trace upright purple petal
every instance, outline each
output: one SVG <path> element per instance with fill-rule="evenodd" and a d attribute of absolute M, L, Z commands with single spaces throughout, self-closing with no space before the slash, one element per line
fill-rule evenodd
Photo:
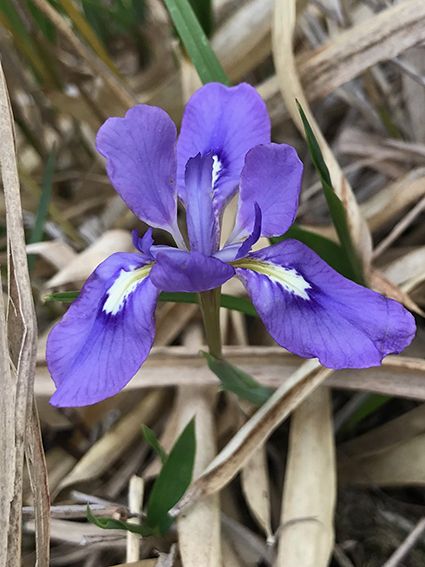
<path fill-rule="evenodd" d="M 151 266 L 145 265 L 139 254 L 118 253 L 111 256 L 98 266 L 82 288 L 79 298 L 72 304 L 61 320 L 52 330 L 48 338 L 46 356 L 48 367 L 57 389 L 51 400 L 51 404 L 62 407 L 75 407 L 93 404 L 118 393 L 134 375 L 147 357 L 152 345 L 155 331 L 154 312 L 159 291 L 151 282 L 148 275 Z"/>
<path fill-rule="evenodd" d="M 176 198 L 176 158 L 175 153 L 176 127 L 166 112 L 159 108 L 141 104 L 130 109 L 123 118 L 109 118 L 102 126 L 97 135 L 96 143 L 98 151 L 107 159 L 107 171 L 112 184 L 131 210 L 142 220 L 152 226 L 172 231 L 176 228 L 177 203 Z"/>
<path fill-rule="evenodd" d="M 193 94 L 186 107 L 177 146 L 179 196 L 186 202 L 184 183 L 185 169 L 188 160 L 199 153 L 203 155 L 210 154 L 214 156 L 214 180 L 215 198 L 219 209 L 227 202 L 234 192 L 238 184 L 246 153 L 256 145 L 270 142 L 270 121 L 265 104 L 254 88 L 245 83 L 231 88 L 215 83 L 209 83 Z"/>
<path fill-rule="evenodd" d="M 241 176 L 238 213 L 234 233 L 246 233 L 252 230 L 255 218 L 254 203 L 258 203 L 262 214 L 262 235 L 267 237 L 281 235 L 293 224 L 297 211 L 303 171 L 303 165 L 298 157 L 295 149 L 289 145 L 272 143 L 265 145 L 260 145 L 250 150 L 246 156 L 245 163 Z"/>
<path fill-rule="evenodd" d="M 187 226 L 191 249 L 202 253 L 208 256 L 214 253 L 217 249 L 219 245 L 220 234 L 219 227 L 219 216 L 215 208 L 213 201 L 213 182 L 212 178 L 213 160 L 211 155 L 203 156 L 199 154 L 196 157 L 189 159 L 186 168 L 185 181 L 186 203 L 186 212 Z"/>
<path fill-rule="evenodd" d="M 137 229 L 132 230 L 132 241 L 134 246 L 141 254 L 143 258 L 147 263 L 153 260 L 151 249 L 154 243 L 152 235 L 152 228 L 148 228 L 148 229 L 143 236 L 139 236 Z"/>
<path fill-rule="evenodd" d="M 231 266 L 213 257 L 208 257 L 201 253 L 194 251 L 188 252 L 177 249 L 169 249 L 167 250 L 162 250 L 156 253 L 156 261 L 151 272 L 150 277 L 153 283 L 162 291 L 187 292 L 198 292 L 210 290 L 220 286 L 234 275 L 235 271 Z"/>
<path fill-rule="evenodd" d="M 306 358 L 317 357 L 324 366 L 331 368 L 361 368 L 379 365 L 383 357 L 391 353 L 399 353 L 410 344 L 415 334 L 415 319 L 401 304 L 356 284 L 337 273 L 312 251 L 304 245 L 294 240 L 287 240 L 278 244 L 264 249 L 234 263 L 237 275 L 244 283 L 258 312 L 271 336 L 281 345 L 298 355 Z"/>

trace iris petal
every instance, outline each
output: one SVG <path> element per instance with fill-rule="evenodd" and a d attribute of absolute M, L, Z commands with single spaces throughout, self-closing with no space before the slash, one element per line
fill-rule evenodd
<path fill-rule="evenodd" d="M 332 368 L 361 368 L 379 365 L 383 357 L 391 353 L 399 353 L 413 340 L 415 333 L 415 319 L 401 304 L 356 284 L 337 273 L 309 248 L 294 240 L 287 240 L 232 263 L 237 275 L 245 285 L 256 309 L 270 334 L 278 343 L 294 353 L 307 358 L 317 357 L 323 365 Z"/>
<path fill-rule="evenodd" d="M 213 169 L 213 159 L 211 155 L 203 156 L 199 154 L 195 157 L 190 159 L 187 164 L 185 177 L 186 205 L 186 213 L 188 233 L 191 246 L 191 250 L 197 251 L 207 255 L 213 254 L 218 248 L 220 235 L 219 226 L 219 215 L 215 208 L 213 200 L 213 182 L 214 178 Z"/>
<path fill-rule="evenodd" d="M 270 121 L 265 104 L 254 88 L 245 83 L 231 88 L 215 83 L 209 83 L 197 91 L 190 99 L 185 110 L 177 146 L 179 196 L 187 203 L 185 187 L 185 170 L 188 160 L 198 154 L 204 155 L 211 154 L 214 160 L 214 189 L 217 208 L 221 209 L 237 188 L 246 153 L 257 144 L 268 143 L 270 139 Z"/>
<path fill-rule="evenodd" d="M 259 145 L 250 150 L 246 156 L 244 167 L 241 174 L 241 181 L 239 195 L 239 203 L 236 223 L 234 233 L 249 233 L 255 222 L 254 205 L 255 201 L 259 206 L 262 214 L 262 236 L 269 237 L 283 234 L 294 222 L 298 207 L 298 203 L 302 180 L 303 166 L 294 148 L 288 145 L 271 143 L 266 145 Z"/>
<path fill-rule="evenodd" d="M 198 292 L 210 290 L 218 287 L 233 276 L 235 272 L 234 268 L 216 258 L 207 256 L 201 253 L 195 251 L 187 252 L 177 249 L 171 249 L 167 250 L 162 250 L 156 253 L 156 261 L 150 276 L 153 283 L 162 291 L 189 292 Z"/>
<path fill-rule="evenodd" d="M 48 338 L 46 355 L 48 367 L 57 388 L 51 400 L 51 404 L 62 407 L 75 407 L 93 404 L 118 393 L 134 375 L 147 357 L 152 345 L 155 331 L 154 312 L 159 291 L 151 282 L 149 276 L 151 265 L 146 265 L 139 254 L 118 253 L 111 256 L 98 266 L 82 288 L 79 298 L 72 304 L 62 319 L 52 330 Z"/>
<path fill-rule="evenodd" d="M 176 197 L 176 158 L 175 153 L 176 127 L 166 112 L 159 108 L 141 104 L 130 109 L 123 118 L 109 118 L 102 126 L 97 135 L 96 143 L 98 151 L 107 159 L 107 172 L 112 184 L 131 210 L 142 220 L 152 226 L 165 229 L 173 233 L 176 229 L 177 202 Z"/>

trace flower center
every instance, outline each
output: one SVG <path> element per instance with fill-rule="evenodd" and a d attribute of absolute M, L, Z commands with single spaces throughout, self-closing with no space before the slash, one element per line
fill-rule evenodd
<path fill-rule="evenodd" d="M 305 300 L 310 300 L 310 296 L 306 291 L 312 287 L 294 268 L 286 268 L 269 262 L 256 260 L 251 258 L 243 258 L 230 263 L 236 268 L 248 269 L 261 274 L 268 276 L 268 278 L 282 286 L 287 291 Z"/>
<path fill-rule="evenodd" d="M 121 269 L 121 270 L 117 278 L 112 285 L 106 292 L 107 298 L 103 306 L 102 311 L 108 314 L 116 315 L 122 309 L 127 298 L 134 292 L 138 285 L 144 281 L 152 269 L 153 263 L 150 263 L 138 269 L 134 268 L 129 271 Z"/>

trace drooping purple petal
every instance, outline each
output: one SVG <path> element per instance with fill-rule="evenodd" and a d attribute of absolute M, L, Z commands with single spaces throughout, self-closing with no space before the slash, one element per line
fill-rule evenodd
<path fill-rule="evenodd" d="M 177 146 L 178 176 L 179 195 L 186 202 L 184 182 L 186 162 L 199 153 L 203 155 L 210 154 L 214 156 L 214 180 L 215 198 L 218 210 L 227 202 L 237 187 L 247 151 L 256 145 L 270 142 L 270 121 L 265 104 L 254 88 L 247 84 L 229 87 L 216 83 L 209 83 L 197 91 L 190 99 L 185 110 Z"/>
<path fill-rule="evenodd" d="M 256 146 L 247 153 L 244 167 L 241 174 L 238 211 L 234 233 L 249 232 L 254 224 L 254 202 L 258 203 L 262 213 L 262 236 L 269 237 L 283 234 L 294 222 L 298 207 L 299 194 L 301 189 L 303 166 L 294 148 L 287 144 L 271 144 Z"/>
<path fill-rule="evenodd" d="M 72 304 L 61 320 L 52 330 L 48 338 L 46 356 L 48 367 L 57 389 L 50 401 L 53 405 L 63 407 L 75 407 L 93 404 L 118 393 L 134 375 L 147 357 L 152 345 L 155 331 L 154 312 L 159 291 L 151 282 L 148 274 L 150 267 L 142 262 L 139 254 L 118 253 L 111 256 L 98 266 L 82 288 L 79 298 Z"/>
<path fill-rule="evenodd" d="M 156 253 L 156 261 L 152 269 L 150 276 L 153 283 L 162 291 L 189 292 L 195 292 L 206 291 L 218 287 L 233 276 L 235 272 L 234 268 L 213 257 L 208 257 L 201 253 L 194 251 L 188 252 L 176 249 L 162 250 Z"/>
<path fill-rule="evenodd" d="M 185 181 L 186 203 L 186 216 L 188 233 L 191 249 L 202 253 L 208 256 L 214 253 L 218 249 L 220 235 L 219 228 L 219 218 L 213 202 L 213 185 L 212 181 L 213 159 L 211 155 L 202 156 L 199 154 L 195 157 L 189 159 L 186 168 Z"/>
<path fill-rule="evenodd" d="M 159 108 L 141 104 L 130 109 L 123 118 L 109 118 L 101 127 L 97 135 L 96 142 L 97 149 L 107 160 L 107 172 L 112 184 L 131 210 L 142 220 L 152 226 L 173 231 L 176 225 L 177 204 L 176 199 L 176 158 L 175 153 L 176 127 L 166 112 Z"/>
<path fill-rule="evenodd" d="M 347 280 L 331 268 L 318 256 L 306 246 L 294 240 L 288 240 L 254 253 L 235 264 L 237 275 L 244 283 L 258 312 L 271 336 L 281 345 L 298 355 L 306 358 L 317 357 L 323 365 L 332 368 L 362 368 L 379 365 L 383 357 L 391 353 L 399 353 L 410 344 L 415 334 L 415 322 L 411 314 L 399 303 Z"/>

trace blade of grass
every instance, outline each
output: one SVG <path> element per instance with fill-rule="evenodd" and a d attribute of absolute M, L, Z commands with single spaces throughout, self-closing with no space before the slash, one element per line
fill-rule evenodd
<path fill-rule="evenodd" d="M 248 401 L 255 405 L 261 405 L 267 401 L 272 394 L 273 390 L 260 384 L 251 376 L 242 370 L 231 364 L 225 360 L 218 359 L 207 352 L 202 352 L 207 361 L 209 368 L 220 380 L 224 389 L 233 392 L 240 398 Z"/>
<path fill-rule="evenodd" d="M 221 294 L 221 298 L 220 303 L 221 307 L 241 312 L 247 315 L 255 317 L 257 316 L 256 310 L 250 301 L 246 299 L 225 294 Z M 197 304 L 199 303 L 197 294 L 193 293 L 167 292 L 162 292 L 160 295 L 159 300 L 165 302 L 169 302 L 193 304 Z M 78 297 L 79 293 L 78 291 L 66 291 L 64 292 L 57 292 L 49 294 L 44 297 L 44 302 L 59 302 L 68 304 L 73 302 Z"/>
<path fill-rule="evenodd" d="M 225 84 L 229 84 L 229 81 L 221 65 L 209 44 L 208 39 L 197 19 L 195 14 L 188 0 L 164 0 L 166 7 L 189 56 L 203 83 L 216 81 Z"/>
<path fill-rule="evenodd" d="M 195 425 L 194 419 L 192 419 L 185 428 L 174 445 L 153 486 L 148 502 L 146 524 L 156 532 L 164 534 L 175 520 L 169 516 L 168 512 L 179 500 L 185 492 L 191 481 L 192 477 L 196 448 Z"/>
<path fill-rule="evenodd" d="M 356 281 L 359 283 L 364 283 L 364 277 L 362 271 L 361 263 L 355 251 L 347 221 L 347 216 L 346 209 L 334 190 L 328 168 L 324 160 L 323 155 L 318 142 L 305 113 L 298 100 L 297 104 L 304 128 L 309 152 L 313 163 L 319 175 L 331 217 L 347 260 L 349 262 Z"/>
<path fill-rule="evenodd" d="M 269 239 L 272 244 L 282 241 L 288 238 L 293 238 L 307 245 L 332 267 L 341 274 L 351 279 L 356 279 L 351 265 L 340 245 L 333 241 L 321 235 L 303 228 L 294 224 L 283 236 Z"/>
<path fill-rule="evenodd" d="M 146 425 L 142 425 L 142 429 L 143 435 L 145 440 L 155 452 L 160 459 L 162 464 L 164 465 L 168 457 L 167 453 L 156 436 L 153 430 Z"/>

